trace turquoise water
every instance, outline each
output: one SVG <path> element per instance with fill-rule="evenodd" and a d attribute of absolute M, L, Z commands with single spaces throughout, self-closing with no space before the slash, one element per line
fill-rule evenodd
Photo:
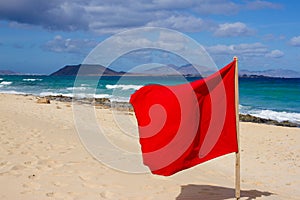
<path fill-rule="evenodd" d="M 81 77 L 80 80 L 75 81 L 75 77 L 69 76 L 27 76 L 0 76 L 0 93 L 25 94 L 31 94 L 39 96 L 56 95 L 73 96 L 73 92 L 84 97 L 107 97 L 114 101 L 127 101 L 133 92 L 146 84 L 152 83 L 156 83 L 168 85 L 173 85 L 195 80 L 195 78 L 188 78 L 187 80 L 181 77 L 124 77 L 103 77 L 98 81 L 98 77 Z M 260 117 L 274 119 L 280 121 L 288 120 L 300 124 L 300 79 L 261 78 L 249 79 L 251 78 L 243 78 L 239 80 L 240 106 L 240 112 L 246 114 L 251 114 Z M 97 88 L 96 93 L 92 88 Z"/>
<path fill-rule="evenodd" d="M 242 105 L 254 107 L 258 109 L 265 109 L 265 108 L 277 111 L 300 112 L 300 79 L 282 79 L 278 78 L 274 79 L 261 78 L 259 79 L 240 79 L 240 100 Z"/>
<path fill-rule="evenodd" d="M 240 79 L 239 89 L 240 95 L 240 112 L 245 114 L 249 114 L 260 117 L 270 119 L 274 119 L 280 121 L 286 120 L 300 124 L 300 79 L 292 79 L 270 78 L 259 78 L 255 79 Z"/>

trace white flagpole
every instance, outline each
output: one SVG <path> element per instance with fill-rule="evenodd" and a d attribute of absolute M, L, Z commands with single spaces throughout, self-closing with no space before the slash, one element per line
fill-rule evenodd
<path fill-rule="evenodd" d="M 238 148 L 238 152 L 236 153 L 235 172 L 235 196 L 237 200 L 240 199 L 240 152 L 239 129 L 239 95 L 238 70 L 238 59 L 235 55 L 234 60 L 236 63 L 235 64 L 235 94 L 236 112 L 236 127 Z"/>

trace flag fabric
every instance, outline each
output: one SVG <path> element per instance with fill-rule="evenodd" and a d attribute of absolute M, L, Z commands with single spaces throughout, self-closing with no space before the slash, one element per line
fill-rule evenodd
<path fill-rule="evenodd" d="M 133 106 L 137 120 L 141 147 L 143 159 L 143 163 L 150 169 L 153 174 L 168 176 L 201 163 L 223 155 L 238 151 L 236 122 L 235 87 L 235 70 L 236 62 L 234 61 L 229 64 L 209 77 L 189 83 L 172 86 L 166 86 L 154 84 L 144 86 L 131 95 L 130 102 Z"/>

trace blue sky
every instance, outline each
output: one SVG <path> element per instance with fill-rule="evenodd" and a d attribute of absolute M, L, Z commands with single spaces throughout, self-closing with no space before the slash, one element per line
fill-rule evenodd
<path fill-rule="evenodd" d="M 218 66 L 222 67 L 231 60 L 234 55 L 239 56 L 240 69 L 261 70 L 282 68 L 300 71 L 300 1 L 260 1 L 200 0 L 196 1 L 190 0 L 162 0 L 138 1 L 104 0 L 100 1 L 92 0 L 51 0 L 47 1 L 33 0 L 0 0 L 0 69 L 8 69 L 19 72 L 48 74 L 55 71 L 65 65 L 81 63 L 87 54 L 100 42 L 118 32 L 134 28 L 151 26 L 169 28 L 185 33 L 205 47 Z"/>

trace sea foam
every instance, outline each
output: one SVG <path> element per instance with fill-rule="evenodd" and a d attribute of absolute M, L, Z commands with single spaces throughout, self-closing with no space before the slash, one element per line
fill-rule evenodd
<path fill-rule="evenodd" d="M 247 106 L 239 105 L 240 113 L 245 114 L 249 114 L 253 116 L 262 118 L 267 119 L 275 120 L 280 122 L 285 121 L 289 121 L 295 123 L 300 124 L 300 113 L 292 112 L 281 111 L 277 111 L 266 109 L 257 109 L 250 107 L 252 106 Z"/>
<path fill-rule="evenodd" d="M 41 96 L 63 96 L 68 97 L 85 98 L 111 98 L 111 95 L 107 94 L 97 94 L 81 93 L 64 93 L 48 92 L 42 92 L 38 95 Z"/>
<path fill-rule="evenodd" d="M 26 93 L 13 90 L 7 90 L 5 91 L 0 91 L 0 93 L 5 94 L 19 94 L 24 95 L 28 93 Z"/>
<path fill-rule="evenodd" d="M 10 81 L 2 81 L 0 84 L 3 85 L 11 85 L 13 83 Z"/>
<path fill-rule="evenodd" d="M 250 114 L 257 117 L 259 117 L 268 119 L 272 119 L 280 122 L 285 121 L 289 121 L 295 123 L 300 124 L 300 113 L 285 112 L 285 111 L 280 112 L 276 111 L 268 110 L 262 110 L 258 111 L 254 111 Z"/>
<path fill-rule="evenodd" d="M 109 89 L 117 89 L 128 90 L 132 89 L 137 90 L 141 88 L 142 87 L 144 86 L 142 85 L 127 85 L 121 84 L 119 85 L 106 85 L 106 88 Z"/>
<path fill-rule="evenodd" d="M 73 97 L 73 94 L 71 93 L 63 93 L 49 92 L 42 92 L 38 95 L 41 96 L 62 96 L 69 97 Z"/>
<path fill-rule="evenodd" d="M 38 79 L 30 78 L 26 78 L 28 79 L 23 79 L 23 81 L 33 81 L 31 82 L 36 81 L 42 81 L 44 79 Z"/>

